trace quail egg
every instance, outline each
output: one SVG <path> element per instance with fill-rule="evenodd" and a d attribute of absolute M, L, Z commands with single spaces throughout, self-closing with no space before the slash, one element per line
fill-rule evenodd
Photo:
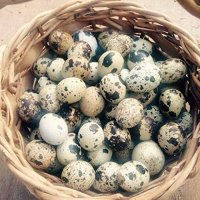
<path fill-rule="evenodd" d="M 52 162 L 56 157 L 56 151 L 54 147 L 50 145 L 45 143 L 44 141 L 40 140 L 34 140 L 32 141 L 26 145 L 25 152 L 26 158 L 27 160 L 34 168 L 43 170 L 48 168 L 51 164 Z"/>
<path fill-rule="evenodd" d="M 98 64 L 98 73 L 101 78 L 107 74 L 112 73 L 116 73 L 118 74 L 121 70 L 124 64 L 124 60 L 122 56 L 119 52 L 115 51 L 105 51 L 107 52 L 103 53 L 99 59 Z"/>
<path fill-rule="evenodd" d="M 111 120 L 115 118 L 115 116 L 117 105 L 111 104 L 107 104 L 105 108 L 105 115 L 108 120 Z"/>
<path fill-rule="evenodd" d="M 134 160 L 138 161 L 142 163 L 146 166 L 149 171 L 151 176 L 158 174 L 163 168 L 165 163 L 165 157 L 159 146 L 155 142 L 150 140 L 151 141 L 145 141 L 140 143 L 133 149 L 132 156 L 132 160 Z"/>
<path fill-rule="evenodd" d="M 51 59 L 44 57 L 42 57 L 38 59 L 33 65 L 32 70 L 35 76 L 38 77 L 46 76 L 47 74 L 47 68 L 50 64 L 51 63 Z"/>
<path fill-rule="evenodd" d="M 63 66 L 65 62 L 64 59 L 60 58 L 55 58 L 47 68 L 47 73 L 50 80 L 58 82 L 62 80 L 63 79 L 62 70 Z"/>
<path fill-rule="evenodd" d="M 168 122 L 160 128 L 158 135 L 158 142 L 160 146 L 163 150 L 163 151 L 169 155 L 175 155 L 181 152 L 185 146 L 186 142 L 186 139 L 183 134 L 181 130 L 179 125 L 176 123 L 172 122 Z"/>
<path fill-rule="evenodd" d="M 71 77 L 63 80 L 57 85 L 57 96 L 58 100 L 64 103 L 66 103 L 70 104 L 78 102 L 81 99 L 85 92 L 86 88 L 85 82 L 80 79 L 75 77 Z"/>
<path fill-rule="evenodd" d="M 185 105 L 185 100 L 184 96 L 179 90 L 173 89 L 168 89 L 161 93 L 159 100 L 159 106 L 162 113 L 166 116 L 170 118 L 177 118 L 181 112 Z"/>
<path fill-rule="evenodd" d="M 113 192 L 117 190 L 119 186 L 118 185 L 117 174 L 120 168 L 120 167 L 117 163 L 113 162 L 107 162 L 103 164 L 96 170 L 95 176 L 95 180 L 93 186 L 94 189 L 101 192 L 105 193 L 106 192 Z"/>
<path fill-rule="evenodd" d="M 139 50 L 131 52 L 130 52 L 128 56 L 127 65 L 129 69 L 130 70 L 131 70 L 136 66 L 139 64 L 154 64 L 154 62 L 152 56 L 147 52 L 143 50 Z"/>
<path fill-rule="evenodd" d="M 35 128 L 35 129 L 31 131 L 30 139 L 31 141 L 34 140 L 42 140 L 42 137 L 41 136 L 38 128 Z"/>
<path fill-rule="evenodd" d="M 102 129 L 97 123 L 93 122 L 87 122 L 89 123 L 85 123 L 79 130 L 78 135 L 78 139 L 80 146 L 84 149 L 88 151 L 94 151 L 98 149 L 103 145 L 104 137 L 104 133 Z"/>
<path fill-rule="evenodd" d="M 47 86 L 50 85 L 57 85 L 52 81 L 48 79 L 49 78 L 42 76 L 44 77 L 40 77 L 36 83 L 34 89 L 35 87 L 35 90 L 39 93 L 41 90 L 42 89 Z"/>
<path fill-rule="evenodd" d="M 99 149 L 95 151 L 91 151 L 87 153 L 87 157 L 89 162 L 94 166 L 97 167 L 104 163 L 109 162 L 111 160 L 112 154 L 113 153 L 112 149 L 108 147 L 103 144 L 103 146 L 99 148 Z"/>
<path fill-rule="evenodd" d="M 150 176 L 149 171 L 145 165 L 140 162 L 136 161 L 129 161 L 122 165 L 119 170 L 117 175 L 117 179 L 120 187 L 129 192 L 137 192 L 145 188 L 148 184 L 150 180 Z"/>
<path fill-rule="evenodd" d="M 91 86 L 93 87 L 88 87 L 85 91 L 84 96 L 81 98 L 80 103 L 80 109 L 83 114 L 90 117 L 94 117 L 101 113 L 104 108 L 105 104 L 104 98 L 103 97 L 100 92 L 100 91 L 97 87 Z"/>
<path fill-rule="evenodd" d="M 98 124 L 100 126 L 102 126 L 102 124 L 99 118 L 97 117 L 85 117 L 83 120 L 81 125 L 83 125 L 89 122 L 94 122 Z"/>
<path fill-rule="evenodd" d="M 68 53 L 68 58 L 73 57 L 83 57 L 89 60 L 91 57 L 92 51 L 91 47 L 87 42 L 83 41 L 77 41 L 69 48 Z"/>
<path fill-rule="evenodd" d="M 39 131 L 43 140 L 49 144 L 54 145 L 59 145 L 63 143 L 68 137 L 68 128 L 63 118 L 62 119 L 59 115 L 52 113 L 46 113 L 41 119 L 39 123 Z"/>
<path fill-rule="evenodd" d="M 92 185 L 95 179 L 95 172 L 93 168 L 88 162 L 84 161 L 74 161 L 67 165 L 63 170 L 63 171 L 61 175 L 61 179 L 65 182 L 66 186 L 79 191 L 85 191 L 89 189 Z"/>
<path fill-rule="evenodd" d="M 115 121 L 111 121 L 107 123 L 104 128 L 105 142 L 106 145 L 111 148 L 115 151 L 121 151 L 125 149 L 128 149 L 131 143 L 131 137 L 130 132 L 126 129 L 119 127 L 119 126 Z"/>
<path fill-rule="evenodd" d="M 128 76 L 130 72 L 130 70 L 125 68 L 124 68 L 120 71 L 119 76 L 120 80 L 121 79 L 124 84 L 126 80 L 126 79 Z"/>
<path fill-rule="evenodd" d="M 126 93 L 126 89 L 125 85 L 121 82 L 118 75 L 110 73 L 110 74 L 105 75 L 101 80 L 100 85 L 100 89 L 102 94 L 107 101 L 114 104 L 118 104 L 121 100 L 125 98 Z"/>
<path fill-rule="evenodd" d="M 131 128 L 137 125 L 141 120 L 143 116 L 143 107 L 141 103 L 137 100 L 132 98 L 127 98 L 123 100 L 118 104 L 118 105 L 116 109 L 115 117 L 116 121 L 121 127 L 126 128 Z"/>
<path fill-rule="evenodd" d="M 144 64 L 140 64 L 138 65 L 132 69 L 128 76 L 126 80 L 126 84 L 128 89 L 134 92 L 139 92 L 139 93 L 143 92 L 147 92 L 152 90 L 159 86 L 161 79 L 159 72 L 160 71 L 158 67 L 156 65 L 152 64 L 148 64 L 142 65 Z"/>
<path fill-rule="evenodd" d="M 51 49 L 59 55 L 67 56 L 67 52 L 70 47 L 74 42 L 73 39 L 70 34 L 59 29 L 52 31 L 48 38 L 48 42 Z"/>
<path fill-rule="evenodd" d="M 87 84 L 90 85 L 96 85 L 100 79 L 98 72 L 98 62 L 90 62 L 89 65 L 89 75 L 84 79 Z"/>

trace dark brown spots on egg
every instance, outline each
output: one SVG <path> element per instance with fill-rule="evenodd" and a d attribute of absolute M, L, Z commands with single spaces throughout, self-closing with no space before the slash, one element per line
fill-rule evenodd
<path fill-rule="evenodd" d="M 112 60 L 114 55 L 116 54 L 112 52 L 111 52 L 105 56 L 102 64 L 103 66 L 108 68 L 109 67 L 112 65 L 113 61 L 114 60 Z"/>
<path fill-rule="evenodd" d="M 155 82 L 155 77 L 151 76 L 150 79 L 151 82 Z"/>
<path fill-rule="evenodd" d="M 176 138 L 172 138 L 172 137 L 168 140 L 167 141 L 168 143 L 174 145 L 174 146 L 178 146 L 179 144 Z"/>
<path fill-rule="evenodd" d="M 95 175 L 95 179 L 98 181 L 100 181 L 102 179 L 103 173 L 104 172 L 98 171 L 97 171 Z"/>
<path fill-rule="evenodd" d="M 67 183 L 70 181 L 65 177 L 62 177 L 62 180 Z"/>
<path fill-rule="evenodd" d="M 131 172 L 128 174 L 129 179 L 132 180 L 132 181 L 136 179 L 136 174 L 135 174 Z"/>
<path fill-rule="evenodd" d="M 148 170 L 141 165 L 137 164 L 136 167 L 136 169 L 139 173 L 144 174 L 148 171 Z"/>
<path fill-rule="evenodd" d="M 98 132 L 99 128 L 100 127 L 96 124 L 92 124 L 89 126 L 89 130 L 93 132 L 94 134 Z"/>
<path fill-rule="evenodd" d="M 109 153 L 108 149 L 103 149 L 103 153 L 109 154 L 107 153 Z"/>

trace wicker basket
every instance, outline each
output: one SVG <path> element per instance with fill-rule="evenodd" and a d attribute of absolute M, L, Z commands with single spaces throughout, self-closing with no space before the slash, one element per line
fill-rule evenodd
<path fill-rule="evenodd" d="M 167 197 L 185 182 L 189 178 L 195 175 L 197 170 L 197 162 L 200 152 L 199 146 L 200 126 L 199 119 L 200 97 L 200 50 L 197 46 L 196 41 L 186 31 L 172 23 L 168 17 L 160 13 L 148 10 L 132 2 L 116 0 L 78 0 L 72 0 L 55 9 L 43 13 L 34 18 L 30 23 L 24 25 L 14 36 L 9 42 L 1 55 L 1 69 L 0 73 L 1 79 L 1 91 L 0 148 L 5 156 L 5 160 L 9 168 L 26 186 L 30 192 L 40 199 L 48 200 L 85 199 L 122 199 L 147 200 Z M 33 82 L 33 78 L 29 70 L 34 61 L 43 53 L 46 51 L 45 40 L 49 33 L 58 27 L 73 33 L 77 29 L 83 28 L 94 31 L 99 31 L 107 29 L 109 27 L 132 34 L 133 33 L 151 40 L 161 47 L 162 50 L 172 57 L 182 58 L 188 65 L 188 73 L 185 94 L 191 106 L 191 110 L 194 116 L 194 121 L 193 132 L 188 137 L 187 148 L 177 161 L 167 165 L 160 177 L 152 181 L 149 186 L 139 193 L 135 194 L 126 194 L 122 193 L 108 194 L 98 194 L 92 191 L 88 191 L 84 193 L 65 187 L 59 178 L 37 170 L 33 169 L 26 160 L 24 155 L 25 139 L 23 136 L 28 130 L 22 126 L 16 112 L 16 99 L 25 89 L 30 88 Z"/>

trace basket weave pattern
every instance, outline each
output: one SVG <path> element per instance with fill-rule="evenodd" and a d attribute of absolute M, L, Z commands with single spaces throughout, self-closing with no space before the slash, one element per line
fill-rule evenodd
<path fill-rule="evenodd" d="M 62 200 L 78 198 L 79 199 L 125 199 L 144 200 L 156 199 L 160 197 L 165 198 L 173 192 L 179 187 L 189 178 L 196 174 L 197 166 L 200 150 L 198 147 L 200 134 L 199 112 L 200 104 L 200 50 L 197 45 L 195 39 L 181 28 L 173 24 L 168 17 L 160 13 L 148 10 L 130 1 L 110 0 L 84 0 L 80 1 L 72 0 L 53 10 L 42 13 L 33 19 L 30 23 L 26 24 L 20 29 L 17 32 L 7 45 L 4 51 L 1 55 L 0 64 L 1 68 L 0 75 L 1 79 L 0 88 L 1 102 L 0 129 L 0 149 L 5 156 L 5 160 L 9 168 L 26 186 L 30 192 L 40 199 L 49 200 Z M 24 136 L 28 130 L 23 126 L 16 113 L 16 100 L 24 90 L 31 87 L 34 80 L 29 71 L 33 63 L 40 55 L 46 51 L 45 42 L 48 35 L 51 31 L 58 27 L 73 33 L 75 30 L 83 28 L 91 31 L 99 31 L 113 28 L 131 34 L 150 37 L 165 52 L 170 56 L 183 59 L 188 65 L 188 74 L 185 94 L 191 106 L 191 110 L 194 116 L 194 121 L 193 132 L 188 137 L 188 142 L 186 150 L 175 163 L 167 165 L 160 177 L 152 181 L 149 186 L 139 193 L 126 195 L 121 193 L 111 194 L 98 194 L 92 191 L 88 191 L 84 193 L 65 187 L 63 182 L 59 178 L 37 170 L 33 169 L 26 160 L 24 155 L 24 151 L 26 140 Z"/>

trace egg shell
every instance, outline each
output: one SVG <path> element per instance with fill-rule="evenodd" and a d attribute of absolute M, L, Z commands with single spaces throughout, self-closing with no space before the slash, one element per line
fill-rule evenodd
<path fill-rule="evenodd" d="M 99 117 L 84 117 L 84 119 L 82 121 L 81 126 L 82 126 L 87 123 L 90 122 L 94 122 L 98 124 L 100 126 L 102 126 L 101 119 L 100 121 Z"/>
<path fill-rule="evenodd" d="M 61 175 L 62 180 L 64 181 L 66 186 L 79 191 L 85 191 L 89 189 L 92 185 L 95 179 L 95 172 L 93 168 L 88 162 L 82 161 L 74 161 L 66 166 L 63 170 L 62 174 Z"/>
<path fill-rule="evenodd" d="M 161 82 L 163 83 L 172 84 L 170 83 L 175 83 L 181 79 L 186 75 L 187 71 L 187 67 L 185 63 L 181 60 L 176 58 L 172 58 L 164 61 L 160 61 L 155 64 L 160 68 L 161 79 L 162 78 Z"/>
<path fill-rule="evenodd" d="M 82 155 L 81 148 L 78 144 L 75 143 L 75 134 L 71 134 L 70 132 L 69 137 L 69 138 L 64 141 L 61 145 L 57 146 L 57 157 L 60 163 L 64 165 L 65 166 L 74 161 L 76 161 L 80 159 Z"/>
<path fill-rule="evenodd" d="M 101 113 L 103 111 L 105 104 L 104 98 L 103 97 L 100 92 L 100 90 L 96 87 L 91 86 L 93 87 L 88 87 L 85 91 L 84 96 L 81 98 L 80 103 L 80 109 L 83 114 L 90 117 L 94 117 Z"/>
<path fill-rule="evenodd" d="M 77 41 L 69 48 L 68 53 L 68 58 L 73 57 L 83 57 L 89 60 L 91 57 L 92 51 L 91 47 L 87 42 L 83 41 Z"/>
<path fill-rule="evenodd" d="M 62 75 L 64 78 L 75 77 L 82 79 L 85 79 L 89 74 L 89 63 L 87 59 L 83 57 L 73 56 L 75 57 L 70 57 L 64 64 L 62 70 Z"/>
<path fill-rule="evenodd" d="M 44 141 L 40 140 L 34 140 L 32 141 L 26 145 L 25 152 L 26 158 L 27 160 L 34 168 L 43 170 L 48 168 L 51 164 L 52 162 L 56 157 L 56 151 L 54 147 L 50 145 L 45 143 Z"/>
<path fill-rule="evenodd" d="M 94 189 L 103 193 L 108 192 L 113 192 L 117 190 L 119 186 L 118 185 L 117 174 L 120 168 L 120 166 L 116 163 L 112 162 L 108 162 L 103 164 L 96 170 L 94 185 L 93 183 L 93 185 Z"/>
<path fill-rule="evenodd" d="M 128 149 L 130 145 L 131 141 L 131 136 L 128 130 L 120 127 L 118 125 L 115 121 L 111 121 L 107 123 L 104 128 L 105 142 L 106 145 L 116 151 L 120 151 L 126 149 Z"/>
<path fill-rule="evenodd" d="M 98 61 L 98 73 L 101 78 L 107 74 L 112 73 L 116 73 L 118 74 L 121 70 L 124 64 L 124 60 L 122 56 L 119 52 L 115 51 L 106 51 L 106 52 L 102 54 Z"/>
<path fill-rule="evenodd" d="M 120 80 L 121 79 L 124 84 L 126 80 L 126 79 L 128 76 L 130 72 L 130 70 L 125 68 L 124 68 L 120 71 L 119 76 Z"/>
<path fill-rule="evenodd" d="M 93 122 L 89 122 L 85 124 L 79 129 L 78 135 L 78 139 L 80 146 L 84 149 L 88 151 L 94 151 L 98 149 L 103 145 L 104 137 L 104 133 L 102 129 L 97 123 Z"/>
<path fill-rule="evenodd" d="M 57 59 L 52 60 L 51 64 L 47 67 L 47 73 L 50 80 L 58 82 L 62 80 L 63 78 L 62 72 L 62 68 L 65 62 L 64 59 L 60 58 L 55 58 Z"/>
<path fill-rule="evenodd" d="M 182 151 L 185 146 L 186 142 L 186 139 L 181 130 L 178 124 L 173 122 L 168 122 L 160 128 L 158 135 L 158 142 L 160 146 L 166 154 L 170 155 L 174 155 L 178 154 Z"/>
<path fill-rule="evenodd" d="M 116 74 L 113 74 L 111 73 L 106 75 L 101 79 L 100 86 L 100 90 L 105 99 L 109 102 L 114 104 L 118 104 L 121 100 L 125 98 L 126 93 L 126 89 L 125 85 L 123 85 L 119 78 L 120 77 Z"/>
<path fill-rule="evenodd" d="M 163 169 L 165 162 L 165 157 L 159 146 L 154 141 L 148 140 L 150 141 L 145 141 L 140 143 L 133 149 L 132 156 L 132 160 L 135 160 L 140 162 L 144 164 L 147 168 L 148 169 L 151 176 L 158 174 Z"/>
<path fill-rule="evenodd" d="M 120 126 L 124 128 L 131 128 L 137 125 L 141 120 L 143 116 L 143 106 L 138 100 L 131 98 L 127 98 L 123 100 L 122 100 L 118 105 L 116 109 L 115 117 L 116 121 L 119 125 Z"/>
<path fill-rule="evenodd" d="M 56 156 L 54 160 L 53 159 L 49 167 L 45 169 L 45 173 L 46 172 L 50 174 L 57 174 L 61 172 L 63 169 L 64 167 L 58 160 Z"/>
<path fill-rule="evenodd" d="M 149 171 L 145 165 L 140 162 L 136 161 L 129 161 L 121 166 L 119 172 L 118 170 L 117 178 L 120 187 L 129 192 L 137 192 L 143 189 L 148 185 L 150 180 L 150 176 Z"/>
<path fill-rule="evenodd" d="M 51 59 L 44 57 L 42 57 L 38 59 L 33 65 L 32 70 L 35 76 L 38 77 L 46 76 L 47 74 L 47 68 L 50 64 L 51 63 Z"/>
<path fill-rule="evenodd" d="M 128 89 L 134 92 L 147 92 L 152 90 L 159 86 L 161 79 L 159 72 L 160 71 L 158 67 L 156 65 L 152 64 L 140 64 L 138 65 L 132 69 L 128 76 L 126 80 L 126 85 Z"/>
<path fill-rule="evenodd" d="M 42 117 L 39 124 L 39 130 L 43 140 L 49 144 L 54 145 L 59 145 L 63 143 L 68 137 L 68 128 L 63 118 L 62 119 L 59 115 L 52 113 L 48 113 Z"/>
<path fill-rule="evenodd" d="M 61 104 L 59 100 L 57 98 L 56 89 L 56 85 L 52 84 L 50 85 L 48 85 L 41 90 L 39 94 L 40 104 L 41 107 L 46 110 L 50 112 L 54 112 L 54 113 L 58 111 L 60 108 Z"/>
<path fill-rule="evenodd" d="M 154 64 L 154 62 L 152 56 L 147 52 L 143 50 L 136 50 L 138 51 L 133 51 L 129 53 L 127 61 L 127 65 L 130 71 L 131 70 L 133 69 L 133 68 L 139 64 Z"/>
<path fill-rule="evenodd" d="M 82 97 L 83 96 L 86 89 L 86 85 L 85 84 L 81 79 L 75 77 L 71 77 L 63 80 L 57 85 L 57 97 L 61 102 L 70 104 L 78 102 Z M 76 87 L 76 91 L 75 89 Z"/>
<path fill-rule="evenodd" d="M 87 154 L 88 162 L 89 160 L 90 164 L 96 167 L 97 167 L 105 163 L 110 161 L 113 153 L 113 150 L 112 149 L 108 147 L 103 144 L 103 146 L 98 149 L 99 150 L 88 152 Z"/>
<path fill-rule="evenodd" d="M 105 108 L 105 115 L 108 120 L 111 120 L 115 118 L 115 116 L 117 105 L 111 104 L 107 104 Z"/>
<path fill-rule="evenodd" d="M 129 53 L 131 50 L 132 43 L 132 39 L 127 35 L 123 34 L 115 34 L 117 35 L 112 35 L 112 37 L 109 37 L 108 41 L 106 45 L 106 49 L 107 51 L 112 50 L 117 51 L 124 57 L 129 54 Z"/>
<path fill-rule="evenodd" d="M 98 62 L 90 62 L 89 65 L 89 75 L 83 80 L 89 85 L 96 85 L 100 79 L 98 72 Z"/>
<path fill-rule="evenodd" d="M 56 83 L 48 79 L 48 77 L 43 76 L 39 78 L 36 83 L 34 87 L 37 92 L 39 93 L 41 90 L 42 89 L 47 86 L 50 85 L 56 85 Z"/>
<path fill-rule="evenodd" d="M 35 128 L 35 129 L 31 131 L 30 139 L 31 141 L 34 140 L 42 140 L 42 137 L 41 136 L 38 128 Z"/>
<path fill-rule="evenodd" d="M 48 43 L 51 49 L 59 55 L 67 56 L 67 52 L 70 47 L 74 42 L 73 39 L 70 34 L 59 29 L 52 31 L 49 36 L 48 39 Z"/>
<path fill-rule="evenodd" d="M 184 96 L 179 90 L 173 89 L 168 89 L 161 93 L 159 100 L 159 107 L 162 113 L 166 116 L 170 118 L 177 118 L 183 109 L 185 105 L 185 100 Z"/>

